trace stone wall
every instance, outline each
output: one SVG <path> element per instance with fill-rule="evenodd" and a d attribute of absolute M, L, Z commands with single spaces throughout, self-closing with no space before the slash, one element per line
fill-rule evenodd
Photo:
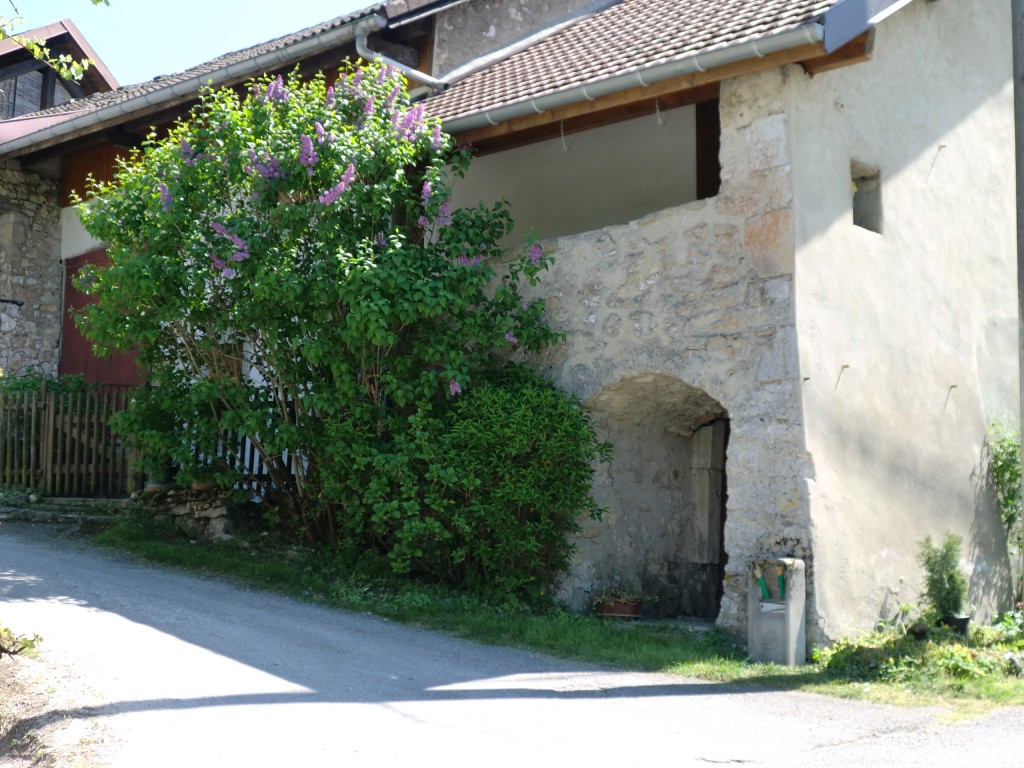
<path fill-rule="evenodd" d="M 718 624 L 736 633 L 744 633 L 749 562 L 755 559 L 786 556 L 810 558 L 807 497 L 803 479 L 810 473 L 803 443 L 793 301 L 793 218 L 787 122 L 784 112 L 785 72 L 774 70 L 722 84 L 722 188 L 718 197 L 668 209 L 631 223 L 547 241 L 556 263 L 537 288 L 534 296 L 545 299 L 549 321 L 568 337 L 538 362 L 546 374 L 592 406 L 601 436 L 614 443 L 615 461 L 599 470 L 594 494 L 609 510 L 602 522 L 585 522 L 575 561 L 560 593 L 575 609 L 587 608 L 597 586 L 620 578 L 637 579 L 669 603 L 674 579 L 670 561 L 682 564 L 695 547 L 687 535 L 697 504 L 694 478 L 706 467 L 696 460 L 700 428 L 723 417 L 728 419 L 724 585 Z"/>
<path fill-rule="evenodd" d="M 0 369 L 6 377 L 31 370 L 49 376 L 57 375 L 61 319 L 60 312 L 63 274 L 60 257 L 58 196 L 56 183 L 21 170 L 14 162 L 0 166 Z"/>
<path fill-rule="evenodd" d="M 475 0 L 439 13 L 435 35 L 435 50 L 432 74 L 436 76 L 447 73 L 483 55 L 499 50 L 547 27 L 577 15 L 580 11 L 599 5 L 609 5 L 611 0 L 513 0 Z"/>

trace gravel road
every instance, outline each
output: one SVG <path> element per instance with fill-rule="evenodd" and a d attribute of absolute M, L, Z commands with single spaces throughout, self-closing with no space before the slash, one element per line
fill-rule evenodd
<path fill-rule="evenodd" d="M 55 728 L 46 738 L 59 741 L 64 764 L 124 768 L 232 766 L 370 766 L 482 762 L 487 764 L 694 765 L 737 763 L 768 766 L 1018 766 L 1022 764 L 1024 710 L 1004 708 L 974 720 L 946 723 L 938 711 L 883 706 L 790 692 L 769 692 L 658 675 L 603 670 L 520 651 L 479 645 L 361 615 L 327 609 L 139 563 L 21 523 L 0 523 L 0 621 L 21 633 L 43 636 L 43 656 L 28 668 L 50 680 Z M 0 757 L 0 766 L 22 765 L 15 756 Z"/>

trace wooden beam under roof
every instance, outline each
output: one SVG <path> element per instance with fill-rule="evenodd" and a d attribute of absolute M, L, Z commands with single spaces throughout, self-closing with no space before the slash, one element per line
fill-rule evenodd
<path fill-rule="evenodd" d="M 818 73 L 870 59 L 874 35 L 869 31 L 831 54 L 825 54 L 823 43 L 809 44 L 757 58 L 752 58 L 703 72 L 693 72 L 646 86 L 638 86 L 587 101 L 580 101 L 540 113 L 526 115 L 495 125 L 485 126 L 455 135 L 459 143 L 470 144 L 484 153 L 526 144 L 559 136 L 563 130 L 581 130 L 633 118 L 649 111 L 653 113 L 656 101 L 664 108 L 703 102 L 717 97 L 720 83 L 725 80 L 787 64 L 800 64 L 810 73 Z"/>

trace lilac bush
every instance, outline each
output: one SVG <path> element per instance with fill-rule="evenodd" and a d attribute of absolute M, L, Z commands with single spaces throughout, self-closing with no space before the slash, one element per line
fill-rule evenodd
<path fill-rule="evenodd" d="M 97 270 L 81 283 L 97 300 L 79 319 L 84 332 L 102 349 L 135 349 L 152 382 L 122 424 L 146 451 L 170 455 L 186 476 L 219 455 L 222 485 L 234 481 L 222 435 L 245 436 L 268 469 L 283 529 L 315 544 L 343 542 L 391 556 L 396 568 L 424 570 L 401 538 L 410 520 L 431 521 L 423 530 L 445 530 L 424 490 L 439 498 L 427 464 L 407 451 L 412 425 L 427 418 L 436 429 L 449 429 L 454 407 L 475 389 L 506 378 L 513 355 L 536 353 L 557 339 L 543 320 L 543 302 L 524 302 L 518 288 L 535 282 L 550 260 L 537 245 L 495 268 L 512 221 L 503 206 L 454 209 L 450 187 L 470 161 L 419 104 L 409 104 L 403 77 L 386 66 L 371 65 L 365 70 L 345 66 L 331 86 L 322 74 L 304 82 L 296 76 L 259 79 L 242 95 L 230 90 L 207 91 L 194 111 L 164 138 L 150 137 L 141 152 L 119 165 L 113 183 L 93 183 L 80 215 L 89 232 L 108 243 L 111 267 Z M 584 488 L 599 447 L 588 427 L 567 462 L 577 462 Z M 574 486 L 560 509 L 562 534 L 572 531 L 577 514 L 595 512 Z M 140 423 L 141 413 L 166 415 L 160 434 Z"/>

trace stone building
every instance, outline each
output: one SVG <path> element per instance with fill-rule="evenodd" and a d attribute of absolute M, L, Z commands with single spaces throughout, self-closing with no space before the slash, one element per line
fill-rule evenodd
<path fill-rule="evenodd" d="M 46 128 L 0 139 L 0 156 L 13 174 L 51 173 L 66 191 L 117 153 L 115 144 L 176 107 L 183 110 L 203 77 L 223 85 L 301 61 L 313 68 L 335 55 L 387 55 L 402 67 L 450 132 L 480 150 L 455 202 L 508 199 L 520 239 L 533 232 L 556 261 L 535 292 L 566 339 L 535 365 L 592 407 L 601 435 L 614 444 L 615 461 L 598 472 L 594 493 L 608 511 L 601 522 L 587 522 L 561 596 L 581 610 L 604 583 L 639 580 L 663 615 L 705 615 L 730 631 L 743 632 L 752 561 L 794 556 L 808 563 L 807 637 L 814 643 L 872 624 L 918 596 L 917 540 L 950 530 L 963 535 L 971 598 L 983 619 L 1006 605 L 1010 578 L 1005 539 L 984 480 L 984 441 L 991 422 L 1018 419 L 1019 402 L 1010 13 L 1006 0 L 945 1 L 825 0 L 618 0 L 401 0 L 376 6 L 159 81 L 86 99 Z M 59 248 L 65 263 L 97 250 L 65 210 Z M 35 187 L 51 211 L 66 203 L 41 179 Z M 0 176 L 5 200 L 27 195 Z M 4 258 L 17 246 L 2 228 Z M 1 265 L 16 279 L 31 269 Z"/>

